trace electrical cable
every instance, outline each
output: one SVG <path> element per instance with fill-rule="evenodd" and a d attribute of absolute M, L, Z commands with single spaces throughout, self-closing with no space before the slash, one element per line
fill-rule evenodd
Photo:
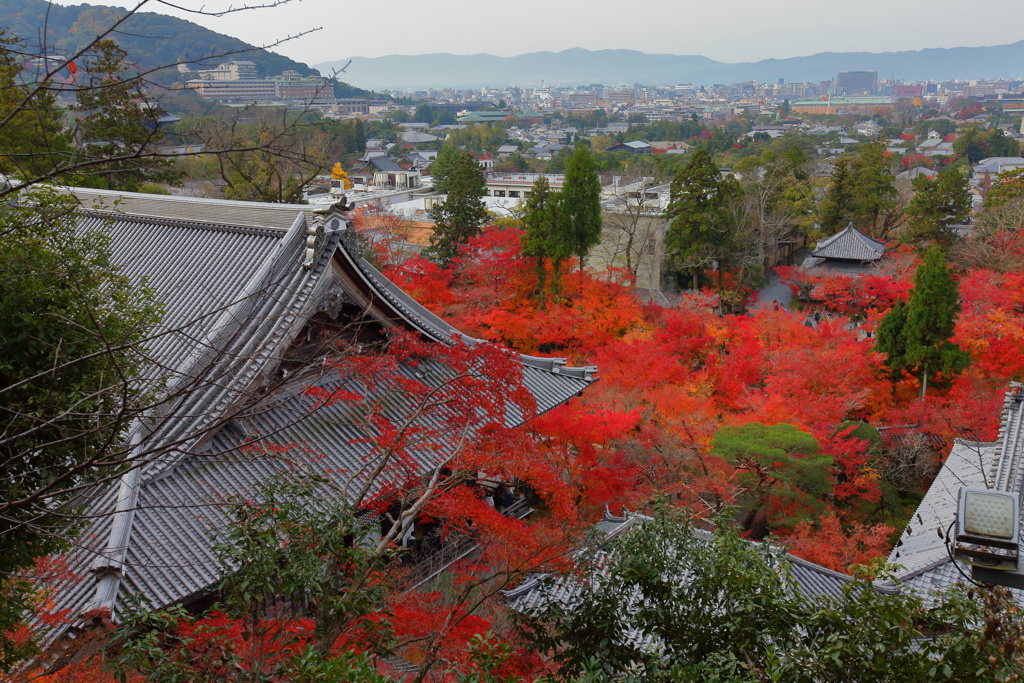
<path fill-rule="evenodd" d="M 955 516 L 954 519 L 948 527 L 945 535 L 944 542 L 949 557 L 954 566 L 964 579 L 965 579 L 976 586 L 985 589 L 990 588 L 993 584 L 983 584 L 973 579 L 973 577 L 967 575 L 956 560 L 950 546 L 950 533 L 956 522 Z"/>

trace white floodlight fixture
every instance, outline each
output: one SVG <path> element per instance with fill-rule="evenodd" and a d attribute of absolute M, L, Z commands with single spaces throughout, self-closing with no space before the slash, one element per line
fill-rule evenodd
<path fill-rule="evenodd" d="M 954 555 L 956 559 L 975 566 L 1010 571 L 1016 571 L 1018 564 L 1018 540 L 1020 515 L 1019 496 L 1016 492 L 999 491 L 980 488 L 962 487 L 959 494 Z"/>

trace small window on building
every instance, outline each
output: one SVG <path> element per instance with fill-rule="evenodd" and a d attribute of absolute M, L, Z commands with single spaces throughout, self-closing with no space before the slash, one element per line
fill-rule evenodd
<path fill-rule="evenodd" d="M 509 191 L 508 196 L 511 198 L 519 198 L 520 196 L 520 191 Z"/>
<path fill-rule="evenodd" d="M 507 193 L 503 190 L 495 190 L 493 196 L 498 197 L 505 197 Z"/>

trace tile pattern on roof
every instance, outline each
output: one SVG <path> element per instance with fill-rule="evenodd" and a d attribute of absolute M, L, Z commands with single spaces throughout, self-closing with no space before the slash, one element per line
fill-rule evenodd
<path fill-rule="evenodd" d="M 281 437 L 321 453 L 340 469 L 361 457 L 343 415 L 324 415 L 320 421 L 308 420 L 308 407 L 294 393 L 277 393 L 260 403 L 259 417 L 228 419 L 252 400 L 252 391 L 277 365 L 283 350 L 326 297 L 335 258 L 346 259 L 360 273 L 373 301 L 387 302 L 399 315 L 389 324 L 404 324 L 437 341 L 449 342 L 459 332 L 412 299 L 359 256 L 343 224 L 325 231 L 322 251 L 308 269 L 304 267 L 308 227 L 325 221 L 323 212 L 306 206 L 267 205 L 82 190 L 83 202 L 90 207 L 101 196 L 105 205 L 117 199 L 116 212 L 84 212 L 82 225 L 107 224 L 112 235 L 115 259 L 134 280 L 147 276 L 165 310 L 164 329 L 176 328 L 179 334 L 162 337 L 149 349 L 157 364 L 176 382 L 198 382 L 167 415 L 156 414 L 134 432 L 142 450 L 159 453 L 125 476 L 120 495 L 116 485 L 95 491 L 88 507 L 94 522 L 72 554 L 72 572 L 83 578 L 59 589 L 61 606 L 78 615 L 95 606 L 115 607 L 127 593 L 140 594 L 157 606 L 184 599 L 210 586 L 219 570 L 210 550 L 209 530 L 226 521 L 222 496 L 252 490 L 254 483 L 272 475 L 281 464 L 242 458 L 236 450 L 245 434 L 279 432 Z M 564 360 L 522 356 L 525 384 L 537 400 L 538 413 L 570 400 L 594 380 L 595 367 L 565 368 Z M 509 422 L 520 423 L 523 416 L 509 415 Z M 462 335 L 467 344 L 478 341 Z"/>
<path fill-rule="evenodd" d="M 905 567 L 908 573 L 918 570 L 939 560 L 948 559 L 945 536 L 956 514 L 956 505 L 959 489 L 964 486 L 986 487 L 991 484 L 991 471 L 996 452 L 995 444 L 968 442 L 957 440 L 944 464 L 936 476 L 889 557 L 889 562 Z"/>
<path fill-rule="evenodd" d="M 146 347 L 154 365 L 162 371 L 182 372 L 186 361 L 202 349 L 202 342 L 217 325 L 225 313 L 240 303 L 240 296 L 287 233 L 278 230 L 258 229 L 238 229 L 223 225 L 150 220 L 90 213 L 79 222 L 82 230 L 105 229 L 110 235 L 113 248 L 112 259 L 134 283 L 146 282 L 163 310 L 162 319 Z"/>
<path fill-rule="evenodd" d="M 851 260 L 858 261 L 874 261 L 880 259 L 884 254 L 884 244 L 865 235 L 858 230 L 850 223 L 845 229 L 819 242 L 811 255 L 818 258 Z"/>
<path fill-rule="evenodd" d="M 213 585 L 220 570 L 211 547 L 210 533 L 229 523 L 229 511 L 224 501 L 233 496 L 254 497 L 253 485 L 288 469 L 285 460 L 247 455 L 241 448 L 256 435 L 267 435 L 262 441 L 282 446 L 295 445 L 290 456 L 323 473 L 360 472 L 370 451 L 356 425 L 361 417 L 348 403 L 339 402 L 312 410 L 312 402 L 299 386 L 264 399 L 219 430 L 202 450 L 183 461 L 169 474 L 146 484 L 142 489 L 134 523 L 133 540 L 125 561 L 125 575 L 131 582 L 121 591 L 140 591 L 160 604 L 169 604 L 187 599 Z M 582 390 L 588 383 L 579 379 L 563 382 L 561 395 L 535 369 L 527 368 L 527 384 L 548 385 L 537 399 L 543 409 L 553 407 Z M 333 392 L 343 386 L 350 391 L 358 389 L 331 371 L 315 384 Z M 389 404 L 396 412 L 390 416 L 397 423 L 404 407 L 397 401 Z M 410 377 L 424 369 L 422 362 L 417 369 L 406 368 Z M 330 499 L 330 489 L 324 487 L 324 500 Z M 425 468 L 431 465 L 423 455 L 420 462 Z"/>

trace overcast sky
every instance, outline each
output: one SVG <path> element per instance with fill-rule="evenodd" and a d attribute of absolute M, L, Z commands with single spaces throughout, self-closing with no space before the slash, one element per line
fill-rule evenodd
<path fill-rule="evenodd" d="M 236 13 L 219 19 L 188 15 L 151 0 L 144 10 L 178 15 L 258 46 L 320 26 L 320 31 L 280 45 L 275 51 L 311 65 L 342 58 L 444 52 L 459 54 L 488 53 L 503 56 L 580 47 L 591 49 L 631 49 L 651 53 L 698 54 L 729 63 L 806 55 L 827 51 L 897 51 L 927 48 L 1007 44 L 1024 39 L 1024 0 L 991 0 L 974 6 L 958 0 L 861 0 L 852 4 L 833 0 L 663 0 L 599 2 L 579 0 L 517 0 L 506 3 L 486 3 L 475 0 L 348 2 L 341 0 L 293 0 L 284 6 Z M 219 0 L 182 0 L 179 4 L 216 10 L 239 4 Z M 128 5 L 119 1 L 91 0 L 96 4 Z"/>

